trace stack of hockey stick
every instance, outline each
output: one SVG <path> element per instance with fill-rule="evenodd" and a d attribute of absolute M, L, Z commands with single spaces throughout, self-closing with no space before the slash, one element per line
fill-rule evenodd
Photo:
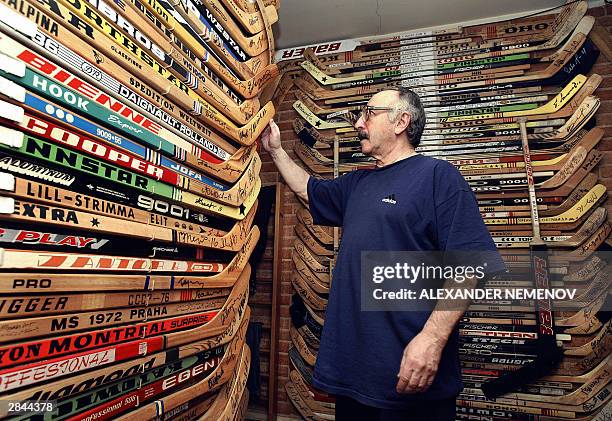
<path fill-rule="evenodd" d="M 331 229 L 313 224 L 312 216 L 304 206 L 296 213 L 298 221 L 294 228 L 296 236 L 293 244 L 292 257 L 294 268 L 291 280 L 294 291 L 290 308 L 291 318 L 290 336 L 291 344 L 289 351 L 290 380 L 284 385 L 289 398 L 305 419 L 334 419 L 334 399 L 312 388 L 312 374 L 316 360 L 327 303 L 335 254 L 334 233 Z"/>
<path fill-rule="evenodd" d="M 596 168 L 604 155 L 596 147 L 604 135 L 594 119 L 600 103 L 595 92 L 602 79 L 598 74 L 587 75 L 599 53 L 588 37 L 594 22 L 584 2 L 571 2 L 548 15 L 425 33 L 408 33 L 388 38 L 362 41 L 353 51 L 317 56 L 307 50 L 304 59 L 283 65 L 293 76 L 297 116 L 292 125 L 301 140 L 294 151 L 312 173 L 324 176 L 372 166 L 370 159 L 362 155 L 353 125 L 355 115 L 374 93 L 391 86 L 409 86 L 422 97 L 428 120 L 418 152 L 449 161 L 459 169 L 475 193 L 483 218 L 511 272 L 486 283 L 483 288 L 514 291 L 536 285 L 541 289 L 562 288 L 576 291 L 572 302 L 553 303 L 532 298 L 501 299 L 474 301 L 459 326 L 465 388 L 458 400 L 457 419 L 517 419 L 606 418 L 612 410 L 608 402 L 612 383 L 610 324 L 605 314 L 611 270 L 602 251 L 611 231 L 605 207 L 607 187 L 597 182 Z M 310 260 L 297 261 L 295 276 L 317 293 L 321 258 L 332 255 L 312 255 Z M 300 389 L 292 376 L 293 396 L 301 390 L 300 413 L 318 418 L 329 413 L 321 410 L 324 398 L 311 389 Z M 305 338 L 318 329 L 313 312 L 302 310 L 298 332 Z M 315 310 L 306 299 L 306 310 Z"/>
<path fill-rule="evenodd" d="M 245 387 L 250 365 L 250 351 L 244 342 L 249 319 L 248 287 L 251 270 L 248 260 L 260 236 L 253 222 L 257 211 L 261 162 L 254 144 L 275 111 L 266 91 L 280 71 L 270 60 L 275 50 L 271 26 L 278 18 L 275 1 L 212 0 L 78 1 L 1 0 L 0 9 L 0 243 L 0 418 L 25 420 L 184 419 L 243 419 L 249 399 Z"/>

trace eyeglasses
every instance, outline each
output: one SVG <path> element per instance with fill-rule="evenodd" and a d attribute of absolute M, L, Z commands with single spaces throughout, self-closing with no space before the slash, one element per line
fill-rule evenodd
<path fill-rule="evenodd" d="M 364 105 L 363 107 L 362 105 L 358 118 L 363 118 L 364 122 L 367 122 L 372 115 L 373 115 L 373 111 L 391 111 L 396 110 L 396 107 L 382 107 L 376 106 Z"/>

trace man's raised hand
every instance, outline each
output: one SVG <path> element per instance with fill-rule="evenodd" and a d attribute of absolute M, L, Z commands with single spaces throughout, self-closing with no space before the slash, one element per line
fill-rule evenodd
<path fill-rule="evenodd" d="M 279 128 L 276 124 L 272 118 L 269 122 L 268 127 L 262 132 L 261 139 L 261 143 L 264 149 L 268 152 L 277 150 L 281 148 L 281 143 L 280 132 Z"/>

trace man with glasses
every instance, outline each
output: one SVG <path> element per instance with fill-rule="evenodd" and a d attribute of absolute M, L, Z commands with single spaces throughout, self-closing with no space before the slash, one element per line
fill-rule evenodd
<path fill-rule="evenodd" d="M 458 350 L 458 333 L 456 325 L 464 310 L 423 312 L 409 311 L 361 311 L 361 252 L 370 250 L 401 251 L 495 250 L 495 246 L 482 220 L 474 195 L 466 182 L 451 163 L 417 154 L 416 150 L 425 126 L 425 113 L 419 97 L 408 89 L 398 88 L 377 92 L 362 110 L 355 124 L 363 153 L 376 159 L 376 169 L 352 171 L 334 180 L 322 180 L 310 176 L 288 156 L 281 146 L 280 132 L 273 120 L 262 136 L 263 148 L 268 151 L 282 176 L 292 190 L 308 204 L 316 225 L 343 226 L 341 243 L 333 276 L 322 336 L 313 378 L 313 386 L 336 396 L 336 420 L 455 420 L 455 398 L 462 389 Z M 488 262 L 488 272 L 497 272 L 505 267 L 495 251 L 496 260 Z"/>

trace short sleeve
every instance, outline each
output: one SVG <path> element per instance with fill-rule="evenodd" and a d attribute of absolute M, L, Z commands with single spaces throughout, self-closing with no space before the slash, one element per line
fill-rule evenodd
<path fill-rule="evenodd" d="M 351 191 L 355 172 L 351 172 L 335 179 L 319 179 L 311 176 L 308 181 L 307 189 L 310 211 L 313 217 L 313 222 L 318 225 L 331 226 L 341 226 L 343 223 L 343 219 L 347 201 Z"/>
<path fill-rule="evenodd" d="M 450 252 L 469 252 L 464 255 L 474 260 L 473 264 L 479 264 L 486 263 L 488 274 L 505 271 L 506 267 L 481 216 L 476 199 L 469 186 L 456 168 L 449 163 L 443 162 L 436 170 L 435 184 L 436 230 L 439 250 Z"/>

